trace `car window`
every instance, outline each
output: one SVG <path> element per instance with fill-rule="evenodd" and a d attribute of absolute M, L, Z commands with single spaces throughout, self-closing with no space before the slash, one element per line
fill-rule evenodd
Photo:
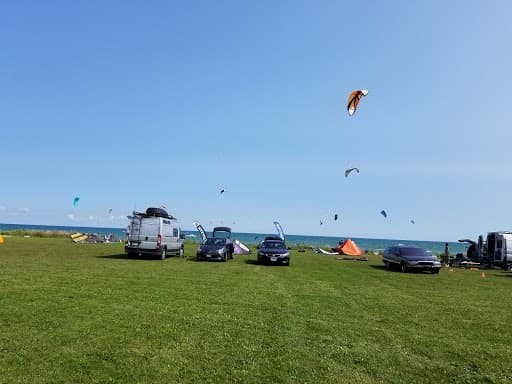
<path fill-rule="evenodd" d="M 273 249 L 277 249 L 284 248 L 284 244 L 282 242 L 278 241 L 265 241 L 262 247 L 264 248 Z"/>
<path fill-rule="evenodd" d="M 208 238 L 204 243 L 204 244 L 209 245 L 223 245 L 226 243 L 226 239 L 220 238 Z"/>

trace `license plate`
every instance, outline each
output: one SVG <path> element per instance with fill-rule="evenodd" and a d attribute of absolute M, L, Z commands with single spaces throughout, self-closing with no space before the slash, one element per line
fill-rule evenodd
<path fill-rule="evenodd" d="M 271 257 L 271 261 L 273 262 L 277 261 L 277 257 Z"/>

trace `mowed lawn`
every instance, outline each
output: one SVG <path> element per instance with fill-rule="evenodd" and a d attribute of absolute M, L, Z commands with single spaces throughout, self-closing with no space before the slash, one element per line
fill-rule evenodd
<path fill-rule="evenodd" d="M 291 267 L 261 266 L 255 263 L 256 254 L 240 256 L 224 264 L 194 261 L 196 245 L 187 243 L 185 258 L 173 257 L 166 260 L 130 259 L 124 256 L 122 244 L 73 244 L 68 239 L 6 237 L 0 249 L 0 383 L 415 383 L 512 383 L 512 275 L 500 270 L 486 270 L 484 279 L 479 271 L 443 269 L 439 275 L 385 271 L 379 257 L 371 255 L 368 262 L 337 260 L 335 256 L 316 255 L 309 250 L 302 254 L 292 249 Z"/>

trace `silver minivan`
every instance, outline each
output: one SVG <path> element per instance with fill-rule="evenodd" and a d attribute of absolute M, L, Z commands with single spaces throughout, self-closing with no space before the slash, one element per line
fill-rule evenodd
<path fill-rule="evenodd" d="M 170 215 L 163 209 L 148 208 L 145 213 L 135 212 L 129 217 L 130 221 L 128 226 L 126 236 L 125 251 L 130 257 L 142 256 L 146 255 L 159 257 L 163 260 L 170 254 L 183 256 L 184 252 L 183 238 L 179 224 L 176 218 Z"/>

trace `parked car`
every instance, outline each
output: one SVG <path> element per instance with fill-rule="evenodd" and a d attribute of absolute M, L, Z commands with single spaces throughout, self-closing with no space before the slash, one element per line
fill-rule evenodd
<path fill-rule="evenodd" d="M 289 266 L 290 262 L 290 255 L 289 251 L 286 246 L 285 242 L 279 238 L 273 237 L 271 238 L 267 238 L 259 244 L 258 248 L 258 252 L 257 259 L 258 264 L 265 263 L 272 263 L 285 265 Z"/>
<path fill-rule="evenodd" d="M 439 273 L 441 266 L 441 264 L 437 257 L 421 247 L 401 245 L 396 246 L 392 246 L 384 250 L 383 257 L 383 261 L 386 269 L 390 269 L 394 267 L 399 267 L 401 272 L 407 272 L 407 270 L 412 270 L 429 271 L 433 273 Z"/>
<path fill-rule="evenodd" d="M 148 208 L 145 213 L 134 212 L 130 219 L 126 234 L 125 252 L 131 257 L 147 255 L 160 257 L 163 260 L 171 253 L 182 256 L 184 251 L 183 238 L 179 224 L 176 218 L 170 215 L 164 210 L 160 208 Z"/>
<path fill-rule="evenodd" d="M 196 259 L 199 261 L 207 260 L 218 261 L 226 261 L 233 258 L 234 247 L 230 238 L 231 236 L 231 228 L 227 227 L 215 227 L 213 231 L 213 237 L 204 239 L 199 246 L 196 253 Z"/>

